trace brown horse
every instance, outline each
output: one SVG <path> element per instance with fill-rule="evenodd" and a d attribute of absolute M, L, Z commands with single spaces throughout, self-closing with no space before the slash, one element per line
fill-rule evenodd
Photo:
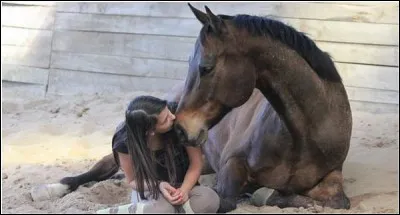
<path fill-rule="evenodd" d="M 350 208 L 350 203 L 343 190 L 342 166 L 348 152 L 352 125 L 351 110 L 345 89 L 330 57 L 316 46 L 314 42 L 294 29 L 279 22 L 265 18 L 245 15 L 232 16 L 222 15 L 215 16 L 206 6 L 206 14 L 189 5 L 195 16 L 203 25 L 190 60 L 188 73 L 183 90 L 179 90 L 170 100 L 180 101 L 177 113 L 177 131 L 184 144 L 195 144 L 204 141 L 197 141 L 208 137 L 203 149 L 210 168 L 205 169 L 203 173 L 211 173 L 210 169 L 217 173 L 217 184 L 215 188 L 220 195 L 227 203 L 221 211 L 230 211 L 236 207 L 235 197 L 242 193 L 247 185 L 258 187 L 267 187 L 275 191 L 262 202 L 268 205 L 276 205 L 280 207 L 307 207 L 314 203 L 335 208 Z M 44 190 L 54 196 L 61 196 L 88 182 L 108 179 L 119 170 L 111 153 L 97 163 L 91 170 L 78 176 L 63 178 L 60 183 L 34 190 L 31 194 L 40 200 L 40 190 Z"/>
<path fill-rule="evenodd" d="M 335 208 L 350 208 L 350 202 L 343 190 L 342 167 L 348 152 L 351 137 L 352 119 L 350 104 L 341 78 L 328 54 L 320 50 L 312 40 L 294 29 L 278 21 L 262 17 L 243 15 L 232 16 L 224 15 L 214 15 L 206 5 L 206 14 L 189 5 L 194 15 L 203 25 L 199 33 L 189 64 L 189 69 L 183 93 L 176 114 L 178 133 L 185 142 L 194 143 L 205 136 L 208 130 L 218 123 L 231 110 L 244 104 L 253 93 L 254 88 L 259 89 L 272 106 L 266 105 L 258 108 L 252 119 L 245 123 L 237 119 L 229 119 L 228 127 L 210 137 L 204 148 L 209 162 L 217 174 L 217 184 L 216 189 L 220 196 L 234 204 L 234 199 L 248 182 L 274 189 L 276 191 L 267 199 L 266 204 L 282 207 L 306 207 L 314 202 Z"/>

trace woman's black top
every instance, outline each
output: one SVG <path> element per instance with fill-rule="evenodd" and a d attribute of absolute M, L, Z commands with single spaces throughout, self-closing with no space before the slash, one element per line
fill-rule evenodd
<path fill-rule="evenodd" d="M 166 140 L 164 141 L 172 141 L 173 147 L 174 162 L 176 166 L 176 182 L 175 186 L 179 186 L 183 182 L 184 178 L 189 166 L 189 160 L 188 155 L 184 146 L 178 143 L 176 135 L 172 129 L 171 131 L 163 135 Z M 128 154 L 128 149 L 126 145 L 127 139 L 126 126 L 125 122 L 121 122 L 118 126 L 112 140 L 112 148 L 115 160 L 119 166 L 119 160 L 117 152 Z M 165 148 L 158 150 L 154 151 L 155 155 L 156 163 L 156 168 L 159 181 L 166 181 L 170 183 L 168 175 L 168 171 L 166 167 L 166 163 L 167 153 Z"/>

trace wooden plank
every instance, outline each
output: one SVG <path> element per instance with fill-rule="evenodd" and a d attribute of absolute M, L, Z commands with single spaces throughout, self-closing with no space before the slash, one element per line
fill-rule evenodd
<path fill-rule="evenodd" d="M 90 94 L 102 92 L 115 93 L 138 91 L 150 91 L 167 92 L 174 86 L 182 82 L 184 80 L 179 80 L 159 78 L 136 77 L 123 75 L 113 75 L 101 73 L 94 73 L 78 71 L 51 69 L 49 81 L 49 92 L 57 94 L 70 95 L 82 93 L 86 93 Z M 377 90 L 364 88 L 346 87 L 346 90 L 351 101 L 356 101 L 391 104 L 398 104 L 398 92 L 392 91 Z"/>
<path fill-rule="evenodd" d="M 36 84 L 47 85 L 48 76 L 49 70 L 45 69 L 30 67 L 14 65 L 4 64 L 2 66 L 2 80 L 15 82 L 19 82 Z"/>
<path fill-rule="evenodd" d="M 117 74 L 150 77 L 158 77 L 176 79 L 185 79 L 187 74 L 188 66 L 187 62 L 164 60 L 115 56 L 84 54 L 62 52 L 54 51 L 52 57 L 51 68 L 59 69 L 87 71 L 92 72 Z M 346 86 L 399 91 L 399 75 L 398 68 L 364 65 L 341 63 L 336 63 L 337 69 L 342 77 L 343 81 Z"/>
<path fill-rule="evenodd" d="M 354 101 L 350 101 L 350 104 L 352 112 L 360 111 L 363 112 L 367 112 L 377 114 L 394 113 L 398 113 L 399 111 L 399 105 L 393 104 L 386 104 L 378 103 L 364 102 Z"/>
<path fill-rule="evenodd" d="M 51 68 L 59 69 L 87 71 L 93 72 L 126 75 L 148 77 L 155 77 L 175 79 L 185 79 L 187 72 L 187 63 L 179 61 L 160 60 L 154 59 L 138 58 L 113 56 L 82 54 L 60 52 L 54 51 L 52 57 Z"/>
<path fill-rule="evenodd" d="M 45 1 L 2 1 L 2 3 L 15 4 L 15 5 L 30 6 L 56 6 L 57 2 Z"/>
<path fill-rule="evenodd" d="M 336 67 L 340 74 L 343 80 L 343 82 L 346 86 L 357 87 L 371 88 L 378 89 L 399 91 L 399 72 L 398 68 L 394 67 L 387 67 L 364 65 L 353 64 L 341 63 L 335 63 Z"/>
<path fill-rule="evenodd" d="M 394 66 L 399 66 L 398 60 L 399 52 L 398 46 L 377 46 L 373 45 L 351 44 L 332 43 L 326 42 L 316 42 L 317 46 L 322 50 L 329 53 L 332 57 L 334 61 L 350 63 L 356 63 L 377 65 Z"/>
<path fill-rule="evenodd" d="M 398 45 L 399 31 L 398 25 L 380 24 L 361 23 L 332 21 L 306 20 L 284 18 L 286 19 L 277 19 L 293 27 L 298 31 L 307 33 L 310 38 L 316 41 L 324 41 L 339 42 L 368 44 L 387 45 Z"/>
<path fill-rule="evenodd" d="M 144 16 L 163 17 L 195 18 L 193 14 L 186 3 L 179 2 L 130 2 L 96 3 L 92 2 L 88 3 L 62 2 L 64 3 L 58 4 L 57 11 L 68 12 L 91 13 L 103 14 L 122 15 Z M 266 14 L 271 14 L 279 7 L 279 3 L 250 3 L 252 4 L 236 2 L 225 3 L 205 2 L 200 3 L 198 2 L 191 2 L 192 5 L 200 9 L 204 10 L 204 5 L 209 6 L 211 10 L 216 11 L 216 13 L 220 13 L 220 11 L 231 14 L 243 13 L 243 10 L 248 11 L 262 11 Z"/>
<path fill-rule="evenodd" d="M 167 18 L 147 17 L 120 16 L 114 15 L 89 14 L 70 13 L 57 13 L 57 17 L 55 25 L 56 29 L 70 30 L 91 31 L 111 32 L 143 34 L 181 36 L 197 37 L 201 28 L 200 22 L 195 19 Z M 317 41 L 325 41 L 355 43 L 389 45 L 398 45 L 399 30 L 397 25 L 385 24 L 378 24 L 331 21 L 309 20 L 304 20 L 288 18 L 277 19 L 295 28 L 299 31 L 305 32 L 313 39 Z"/>
<path fill-rule="evenodd" d="M 395 104 L 399 105 L 399 92 L 397 91 L 392 91 L 380 90 L 363 88 L 353 87 L 346 87 L 346 91 L 348 95 L 349 100 L 356 101 L 361 101 L 378 103 Z"/>
<path fill-rule="evenodd" d="M 326 4 L 303 2 L 293 2 L 289 3 L 281 2 L 253 2 L 250 4 L 246 2 L 191 2 L 192 5 L 204 11 L 204 5 L 207 5 L 214 13 L 232 15 L 240 14 L 261 15 L 263 16 L 268 15 L 281 17 L 306 19 L 354 21 L 359 22 L 384 23 L 393 23 L 398 24 L 398 3 L 393 2 L 384 4 L 375 3 L 373 4 L 367 3 L 362 6 L 336 3 L 332 4 Z M 168 17 L 194 18 L 193 14 L 190 10 L 186 3 L 166 2 L 115 2 L 111 3 L 99 2 L 61 2 L 57 4 L 57 11 L 64 12 L 87 13 L 118 15 Z"/>
<path fill-rule="evenodd" d="M 52 31 L 48 30 L 29 29 L 9 27 L 2 27 L 2 45 L 26 46 L 35 47 L 43 49 L 51 49 Z"/>
<path fill-rule="evenodd" d="M 7 6 L 2 8 L 2 12 L 1 16 L 2 22 L 2 26 L 27 28 L 40 29 L 47 29 L 51 30 L 53 26 L 54 22 L 55 14 L 55 8 L 49 7 L 39 7 L 31 6 L 33 7 L 15 6 Z"/>
<path fill-rule="evenodd" d="M 57 31 L 54 34 L 53 50 L 79 53 L 86 54 L 115 55 L 133 57 L 139 57 L 187 61 L 189 56 L 194 48 L 196 38 L 174 37 L 165 36 L 145 35 L 120 34 L 93 32 L 79 32 Z M 362 44 L 349 44 L 322 42 L 317 42 L 317 45 L 323 50 L 330 53 L 334 60 L 339 62 L 398 66 L 398 47 L 390 46 L 360 45 Z"/>
<path fill-rule="evenodd" d="M 137 77 L 122 75 L 115 75 L 100 73 L 81 72 L 68 70 L 51 69 L 49 79 L 49 85 L 48 92 L 53 94 L 66 95 L 71 95 L 83 93 L 83 94 L 106 93 L 119 93 L 136 91 L 157 92 L 166 92 L 177 84 L 183 82 L 181 80 L 158 78 L 153 78 Z"/>
<path fill-rule="evenodd" d="M 183 36 L 189 36 L 194 37 L 198 35 L 201 25 L 197 20 L 193 19 L 169 18 L 140 17 L 124 16 L 116 16 L 92 14 L 66 13 L 57 13 L 57 17 L 55 25 L 55 29 L 66 30 L 98 31 L 107 32 L 129 33 L 144 34 L 160 35 Z"/>
<path fill-rule="evenodd" d="M 386 23 L 397 24 L 399 23 L 398 8 L 398 3 L 393 2 L 384 4 L 372 4 L 363 6 L 355 5 L 327 4 L 310 3 L 303 2 L 299 3 L 291 4 L 280 3 L 283 4 L 278 13 L 273 15 L 291 18 L 300 18 L 313 19 L 335 21 L 361 22 L 367 23 Z"/>
<path fill-rule="evenodd" d="M 2 98 L 8 98 L 12 99 L 19 98 L 34 98 L 36 99 L 45 97 L 46 89 L 46 85 L 30 84 L 23 83 L 19 82 L 11 82 L 2 80 Z"/>
<path fill-rule="evenodd" d="M 103 73 L 107 73 L 135 75 L 144 75 L 140 73 L 136 73 L 135 69 L 128 64 L 125 69 L 122 66 L 122 69 L 117 67 L 113 69 L 113 65 L 118 65 L 118 62 L 123 62 L 129 60 L 124 58 L 104 56 L 99 56 L 79 55 L 58 53 L 57 55 L 54 55 L 54 59 L 64 61 L 64 63 L 56 63 L 56 68 L 64 66 L 68 68 L 67 63 L 69 62 L 70 65 L 77 65 L 76 61 L 70 59 L 82 59 L 82 62 L 87 62 L 92 66 L 86 67 L 81 66 L 75 67 L 72 66 L 72 69 L 83 69 L 89 71 L 93 71 Z M 398 104 L 398 91 L 391 91 L 371 89 L 356 87 L 348 86 L 346 87 L 349 97 L 349 99 L 357 101 L 364 101 L 380 103 Z M 146 70 L 150 71 L 153 70 L 157 70 L 157 65 L 158 65 L 155 61 L 154 64 L 146 65 L 144 66 Z M 176 65 L 181 66 L 180 71 L 183 75 L 179 77 L 182 81 L 185 77 L 184 72 L 184 63 Z M 108 65 L 110 61 L 112 61 L 115 60 L 115 63 L 111 63 L 109 68 L 103 65 Z M 362 80 L 357 83 L 360 85 L 365 85 Z M 158 61 L 162 64 L 166 65 L 167 62 L 162 63 L 162 61 Z M 129 72 L 129 68 L 130 69 L 135 72 Z M 127 72 L 119 72 L 122 70 Z M 368 74 L 368 70 L 366 70 L 367 76 Z M 64 57 L 64 60 L 60 59 Z M 104 62 L 104 64 L 98 62 Z M 106 74 L 100 74 L 102 76 Z M 397 83 L 398 86 L 398 80 Z"/>
<path fill-rule="evenodd" d="M 387 2 L 369 1 L 355 1 L 351 2 L 347 1 L 336 1 L 338 2 L 332 1 L 328 1 L 330 2 L 318 2 L 316 3 L 323 4 L 336 4 L 349 5 L 366 6 L 364 5 L 369 6 L 374 5 L 372 6 L 381 5 L 391 4 L 396 5 L 398 6 L 398 2 Z"/>
<path fill-rule="evenodd" d="M 53 51 L 64 51 L 85 54 L 114 55 L 132 57 L 151 58 L 177 60 L 188 62 L 189 54 L 194 47 L 195 42 L 195 38 L 173 37 L 164 36 L 144 35 L 121 34 L 90 32 L 66 32 L 54 31 Z"/>
<path fill-rule="evenodd" d="M 22 47 L 16 46 L 2 45 L 1 53 L 2 57 L 2 63 L 6 64 L 10 64 L 28 66 L 44 68 L 49 68 L 50 56 L 50 48 L 46 49 L 42 49 L 33 47 Z"/>

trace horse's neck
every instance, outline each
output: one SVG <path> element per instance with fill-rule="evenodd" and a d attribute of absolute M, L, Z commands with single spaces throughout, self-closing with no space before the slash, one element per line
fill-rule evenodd
<path fill-rule="evenodd" d="M 290 50 L 279 43 L 274 43 L 264 50 L 274 50 L 273 52 L 269 51 L 261 53 L 258 65 L 258 74 L 257 87 L 269 101 L 277 112 L 280 114 L 288 128 L 296 139 L 304 138 L 308 131 L 307 130 L 308 125 L 316 123 L 328 109 L 328 101 L 327 96 L 328 91 L 323 82 L 304 60 L 294 51 Z"/>

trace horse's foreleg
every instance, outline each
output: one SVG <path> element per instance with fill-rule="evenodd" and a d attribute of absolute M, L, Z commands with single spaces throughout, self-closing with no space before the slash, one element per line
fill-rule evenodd
<path fill-rule="evenodd" d="M 242 188 L 246 185 L 246 183 L 248 176 L 248 171 L 246 167 L 246 161 L 242 158 L 236 157 L 232 157 L 227 161 L 225 165 L 221 167 L 218 173 L 217 178 L 217 184 L 215 188 L 221 199 L 220 203 L 220 207 L 218 212 L 223 213 L 236 209 L 236 197 L 238 197 L 241 192 Z"/>
<path fill-rule="evenodd" d="M 201 174 L 202 175 L 212 174 L 215 173 L 215 172 L 207 159 L 207 158 L 204 154 L 203 157 L 203 165 L 202 169 Z"/>
<path fill-rule="evenodd" d="M 38 201 L 50 199 L 55 198 L 59 198 L 77 189 L 79 186 L 92 181 L 102 181 L 108 179 L 116 173 L 118 172 L 119 168 L 114 158 L 112 153 L 103 158 L 92 167 L 89 171 L 74 177 L 65 177 L 61 179 L 59 183 L 42 185 L 32 188 L 31 193 L 32 198 L 34 201 Z"/>

